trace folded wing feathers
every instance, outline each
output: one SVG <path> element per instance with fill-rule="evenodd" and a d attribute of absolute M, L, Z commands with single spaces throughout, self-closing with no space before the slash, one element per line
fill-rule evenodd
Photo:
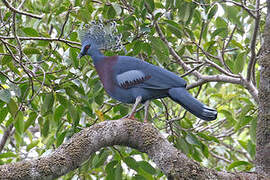
<path fill-rule="evenodd" d="M 151 76 L 149 75 L 145 75 L 142 71 L 136 70 L 131 70 L 129 71 L 128 71 L 118 75 L 117 76 L 116 78 L 120 87 L 127 89 L 132 87 L 138 84 L 142 83 L 147 80 L 151 78 Z"/>

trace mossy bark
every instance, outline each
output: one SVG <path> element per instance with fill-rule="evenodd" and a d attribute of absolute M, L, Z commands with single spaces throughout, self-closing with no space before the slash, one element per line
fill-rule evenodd
<path fill-rule="evenodd" d="M 261 59 L 259 59 L 260 71 L 259 96 L 259 110 L 258 114 L 257 133 L 256 159 L 256 171 L 262 173 L 267 173 L 270 177 L 270 0 L 267 0 L 267 15 L 266 20 L 263 37 L 264 45 L 263 43 Z"/>

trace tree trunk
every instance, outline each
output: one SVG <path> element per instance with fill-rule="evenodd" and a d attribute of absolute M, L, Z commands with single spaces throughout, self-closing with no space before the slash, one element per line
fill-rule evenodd
<path fill-rule="evenodd" d="M 53 179 L 61 176 L 77 168 L 95 152 L 99 150 L 100 148 L 115 145 L 123 145 L 138 149 L 139 151 L 147 153 L 149 156 L 156 164 L 168 177 L 168 179 L 206 180 L 207 179 L 242 179 L 249 180 L 260 179 L 256 173 L 241 173 L 235 174 L 228 172 L 221 172 L 203 167 L 198 163 L 190 159 L 184 154 L 178 151 L 167 139 L 163 137 L 159 131 L 150 124 L 146 123 L 142 123 L 128 119 L 122 119 L 124 120 L 105 121 L 87 128 L 76 134 L 68 141 L 64 143 L 50 155 L 29 161 L 24 161 L 0 166 L 0 179 L 25 179 Z"/>
<path fill-rule="evenodd" d="M 265 27 L 263 37 L 264 43 L 262 49 L 262 54 L 260 60 L 259 58 L 260 72 L 259 95 L 259 109 L 258 116 L 257 131 L 256 164 L 257 171 L 261 173 L 266 172 L 270 177 L 270 0 L 267 0 L 267 14 Z"/>

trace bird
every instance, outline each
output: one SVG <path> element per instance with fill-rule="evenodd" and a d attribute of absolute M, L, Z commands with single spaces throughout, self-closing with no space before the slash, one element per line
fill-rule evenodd
<path fill-rule="evenodd" d="M 100 51 L 103 49 L 110 49 L 119 47 L 121 36 L 115 34 L 116 31 L 115 24 L 110 24 L 109 28 L 100 23 L 92 22 L 90 26 L 88 25 L 84 29 L 80 31 L 80 37 L 82 46 L 78 57 L 79 59 L 86 55 L 91 56 L 93 63 L 105 90 L 112 98 L 124 103 L 134 104 L 128 118 L 134 119 L 134 115 L 136 111 L 136 107 L 141 103 L 145 103 L 145 111 L 144 122 L 147 122 L 147 115 L 150 100 L 168 97 L 183 107 L 192 114 L 201 119 L 207 121 L 211 121 L 217 119 L 217 112 L 216 110 L 205 105 L 191 95 L 186 89 L 187 85 L 186 81 L 174 73 L 163 68 L 149 63 L 135 57 L 127 56 L 106 56 Z"/>

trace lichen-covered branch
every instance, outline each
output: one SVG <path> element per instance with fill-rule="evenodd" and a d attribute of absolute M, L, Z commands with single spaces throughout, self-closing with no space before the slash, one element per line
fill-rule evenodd
<path fill-rule="evenodd" d="M 227 172 L 220 172 L 200 166 L 200 164 L 188 158 L 187 156 L 180 152 L 162 136 L 160 132 L 150 124 L 127 119 L 121 119 L 123 120 L 105 121 L 94 125 L 81 131 L 73 136 L 71 139 L 64 143 L 50 155 L 29 161 L 24 161 L 0 166 L 0 179 L 53 179 L 61 176 L 79 167 L 82 163 L 88 159 L 90 155 L 97 151 L 101 148 L 109 146 L 118 145 L 128 146 L 139 150 L 139 151 L 147 153 L 149 156 L 163 172 L 167 175 L 169 179 L 209 179 L 239 179 L 243 177 L 246 179 L 256 179 L 258 175 L 251 173 L 245 173 L 235 174 Z"/>

